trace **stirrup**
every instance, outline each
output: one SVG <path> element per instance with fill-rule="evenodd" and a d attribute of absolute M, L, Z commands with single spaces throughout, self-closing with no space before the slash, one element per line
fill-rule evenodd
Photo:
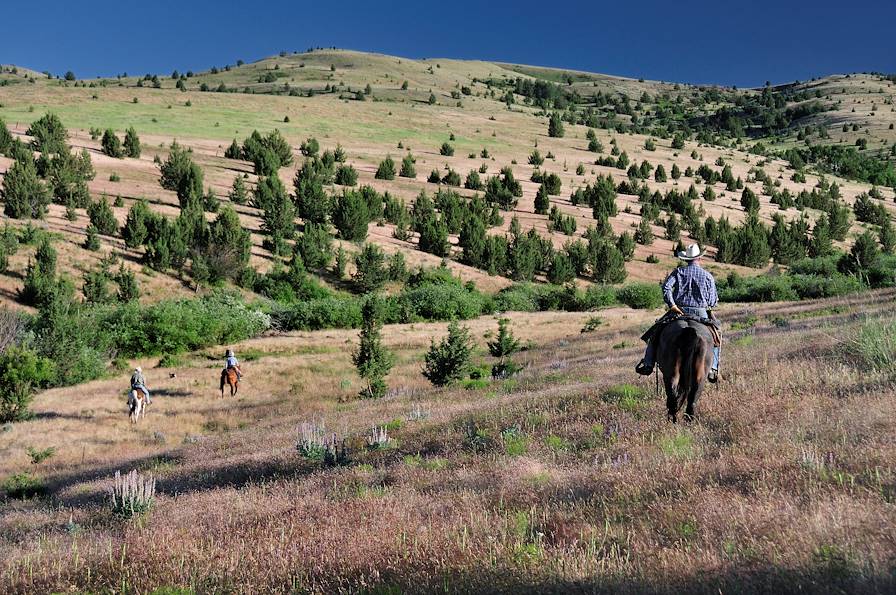
<path fill-rule="evenodd" d="M 649 365 L 642 359 L 637 365 L 635 369 L 636 372 L 641 375 L 648 376 L 653 373 L 654 365 Z"/>

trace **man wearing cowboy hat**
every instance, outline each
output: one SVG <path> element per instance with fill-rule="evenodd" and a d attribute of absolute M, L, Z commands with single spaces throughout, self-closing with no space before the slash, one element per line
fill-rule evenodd
<path fill-rule="evenodd" d="M 147 404 L 151 404 L 150 393 L 146 386 L 146 381 L 140 366 L 139 366 L 134 369 L 130 382 L 131 382 L 132 390 L 140 389 L 145 395 Z"/>
<path fill-rule="evenodd" d="M 691 244 L 683 251 L 677 253 L 678 258 L 687 263 L 671 273 L 662 285 L 664 300 L 670 311 L 678 315 L 687 315 L 703 320 L 711 319 L 711 310 L 717 306 L 718 298 L 715 281 L 712 275 L 700 266 L 703 254 L 698 244 Z M 655 363 L 656 340 L 660 332 L 653 332 L 649 339 L 644 357 L 635 369 L 639 374 L 648 375 L 652 373 Z M 719 347 L 714 345 L 712 368 L 707 379 L 713 383 L 717 381 L 719 364 Z"/>

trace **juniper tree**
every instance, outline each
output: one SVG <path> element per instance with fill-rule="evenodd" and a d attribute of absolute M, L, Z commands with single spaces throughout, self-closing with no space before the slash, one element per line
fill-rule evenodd
<path fill-rule="evenodd" d="M 230 159 L 241 159 L 243 155 L 241 147 L 235 138 L 230 145 L 226 150 L 225 148 L 224 157 Z"/>
<path fill-rule="evenodd" d="M 631 261 L 634 255 L 635 249 L 635 241 L 630 233 L 627 231 L 621 234 L 617 239 L 616 246 L 617 248 L 623 256 L 624 261 Z"/>
<path fill-rule="evenodd" d="M 654 173 L 654 178 L 656 182 L 667 182 L 667 175 L 664 167 L 662 164 L 658 164 Z"/>
<path fill-rule="evenodd" d="M 259 179 L 254 192 L 252 205 L 262 211 L 262 230 L 268 237 L 265 243 L 266 247 L 275 254 L 283 256 L 289 253 L 286 241 L 293 239 L 295 226 L 295 208 L 282 183 L 277 175 Z"/>
<path fill-rule="evenodd" d="M 228 197 L 231 202 L 238 205 L 244 205 L 248 199 L 248 193 L 242 176 L 238 175 L 234 180 Z"/>
<path fill-rule="evenodd" d="M 334 180 L 336 184 L 346 186 L 354 186 L 357 184 L 358 174 L 356 170 L 350 165 L 340 165 L 336 170 L 335 176 Z"/>
<path fill-rule="evenodd" d="M 554 255 L 547 273 L 547 278 L 550 283 L 557 284 L 565 284 L 575 279 L 576 273 L 573 263 L 567 252 L 559 251 Z"/>
<path fill-rule="evenodd" d="M 673 163 L 671 171 L 671 175 L 672 179 L 676 180 L 680 178 L 682 174 L 680 169 L 678 165 L 675 163 Z"/>
<path fill-rule="evenodd" d="M 375 244 L 366 243 L 355 258 L 355 272 L 352 277 L 353 282 L 359 293 L 369 293 L 377 291 L 383 287 L 388 279 L 388 271 L 386 267 L 386 257 L 381 248 Z"/>
<path fill-rule="evenodd" d="M 103 153 L 114 158 L 123 158 L 125 154 L 122 148 L 120 140 L 112 129 L 106 129 L 101 140 L 101 144 Z"/>
<path fill-rule="evenodd" d="M 51 113 L 47 113 L 39 119 L 32 123 L 26 132 L 26 134 L 32 137 L 31 148 L 46 155 L 47 154 L 61 153 L 67 150 L 67 132 L 62 123 L 56 115 Z"/>
<path fill-rule="evenodd" d="M 563 137 L 565 132 L 562 120 L 558 112 L 553 112 L 550 117 L 548 127 L 548 136 L 554 138 L 559 138 Z"/>
<path fill-rule="evenodd" d="M 506 318 L 501 318 L 498 322 L 498 334 L 495 340 L 486 342 L 491 356 L 500 359 L 497 363 L 492 366 L 492 374 L 493 378 L 505 378 L 513 374 L 519 368 L 511 361 L 511 356 L 520 350 L 521 346 L 520 341 L 514 336 L 510 326 L 510 321 Z"/>
<path fill-rule="evenodd" d="M 203 259 L 208 271 L 209 281 L 213 283 L 225 279 L 234 279 L 238 277 L 249 263 L 252 243 L 249 231 L 243 228 L 236 212 L 230 206 L 226 206 L 221 209 L 216 218 L 208 227 L 208 239 L 198 251 L 198 255 Z"/>
<path fill-rule="evenodd" d="M 176 192 L 182 209 L 192 202 L 201 201 L 204 189 L 203 180 L 204 176 L 201 168 L 192 161 L 192 151 L 181 146 L 175 140 L 171 146 L 168 158 L 160 167 L 160 183 L 163 188 Z"/>
<path fill-rule="evenodd" d="M 104 194 L 99 201 L 95 201 L 88 206 L 87 211 L 91 225 L 93 225 L 98 233 L 103 235 L 112 236 L 116 235 L 118 231 L 118 224 L 109 204 L 107 198 Z"/>
<path fill-rule="evenodd" d="M 484 254 L 486 249 L 487 241 L 486 226 L 480 217 L 473 215 L 464 220 L 459 237 L 459 244 L 462 249 L 461 259 L 464 263 L 478 268 L 482 268 Z"/>
<path fill-rule="evenodd" d="M 330 183 L 332 171 L 320 158 L 308 158 L 297 172 L 294 181 L 295 194 L 294 198 L 299 216 L 307 222 L 312 222 L 318 224 L 326 224 L 331 217 L 332 203 L 331 199 L 324 189 L 325 185 Z"/>
<path fill-rule="evenodd" d="M 133 249 L 137 248 L 145 242 L 148 236 L 148 224 L 150 219 L 154 216 L 150 210 L 145 200 L 139 200 L 133 204 L 127 215 L 125 223 L 121 230 L 123 238 L 127 247 Z"/>
<path fill-rule="evenodd" d="M 95 252 L 99 250 L 101 246 L 100 242 L 99 233 L 95 225 L 91 223 L 87 227 L 83 247 L 87 250 Z"/>
<path fill-rule="evenodd" d="M 33 160 L 28 159 L 14 162 L 4 176 L 2 186 L 0 190 L 0 198 L 4 203 L 4 213 L 9 217 L 18 219 L 43 218 L 46 214 L 51 198 L 44 185 L 38 177 L 36 168 Z"/>
<path fill-rule="evenodd" d="M 452 145 L 445 141 L 440 148 L 440 155 L 445 156 L 454 156 L 454 149 Z"/>
<path fill-rule="evenodd" d="M 338 231 L 341 238 L 350 241 L 359 242 L 366 239 L 368 230 L 368 224 L 370 220 L 367 204 L 361 193 L 351 190 L 345 190 L 337 200 L 333 213 L 333 223 Z"/>
<path fill-rule="evenodd" d="M 896 231 L 889 218 L 880 225 L 878 233 L 878 237 L 881 247 L 881 251 L 885 254 L 889 255 L 893 254 L 896 249 Z"/>
<path fill-rule="evenodd" d="M 309 222 L 305 224 L 302 235 L 296 240 L 296 244 L 304 262 L 309 269 L 318 270 L 324 269 L 328 267 L 333 258 L 332 236 L 324 225 Z"/>
<path fill-rule="evenodd" d="M 536 214 L 546 215 L 550 208 L 550 201 L 548 195 L 546 185 L 541 184 L 536 194 L 534 202 L 534 209 Z"/>
<path fill-rule="evenodd" d="M 594 247 L 590 249 L 590 262 L 592 270 L 592 275 L 595 281 L 599 283 L 615 284 L 623 282 L 627 275 L 625 268 L 625 263 L 623 254 L 613 245 L 604 239 L 595 243 Z"/>
<path fill-rule="evenodd" d="M 425 362 L 422 373 L 434 386 L 445 386 L 464 377 L 469 368 L 472 349 L 472 342 L 467 328 L 459 326 L 455 320 L 448 325 L 448 335 L 438 343 L 432 340 L 430 347 L 425 356 Z"/>
<path fill-rule="evenodd" d="M 433 215 L 422 222 L 419 231 L 420 235 L 419 240 L 419 250 L 432 254 L 436 256 L 445 257 L 449 255 L 450 245 L 448 242 L 448 228 L 442 217 L 437 217 Z"/>
<path fill-rule="evenodd" d="M 388 180 L 394 180 L 396 174 L 395 163 L 389 155 L 384 160 L 380 162 L 375 175 L 375 179 Z"/>
<path fill-rule="evenodd" d="M 399 175 L 400 177 L 409 178 L 416 178 L 415 158 L 410 154 L 408 154 L 402 159 L 402 163 Z"/>
<path fill-rule="evenodd" d="M 471 170 L 468 174 L 464 183 L 464 188 L 471 190 L 482 190 L 484 187 L 481 181 L 479 174 L 476 170 Z"/>
<path fill-rule="evenodd" d="M 360 393 L 361 398 L 380 398 L 385 396 L 387 389 L 385 379 L 394 364 L 394 356 L 382 343 L 381 333 L 383 324 L 384 309 L 378 296 L 370 295 L 362 305 L 362 326 L 359 335 L 359 345 L 352 355 L 352 360 L 361 378 L 367 383 Z"/>
<path fill-rule="evenodd" d="M 4 155 L 9 156 L 13 142 L 13 138 L 6 125 L 6 124 L 2 118 L 0 118 L 0 155 Z"/>
<path fill-rule="evenodd" d="M 141 143 L 134 127 L 129 127 L 126 131 L 125 139 L 123 144 L 125 153 L 129 158 L 139 158 L 141 155 Z"/>
<path fill-rule="evenodd" d="M 121 263 L 119 269 L 114 278 L 115 281 L 118 286 L 117 296 L 118 302 L 127 303 L 139 299 L 139 288 L 135 274 Z"/>

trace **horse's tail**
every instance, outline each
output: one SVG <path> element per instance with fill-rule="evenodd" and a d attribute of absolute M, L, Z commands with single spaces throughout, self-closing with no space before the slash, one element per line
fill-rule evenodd
<path fill-rule="evenodd" d="M 227 372 L 226 370 L 222 370 L 220 377 L 220 390 L 223 392 L 227 377 Z"/>

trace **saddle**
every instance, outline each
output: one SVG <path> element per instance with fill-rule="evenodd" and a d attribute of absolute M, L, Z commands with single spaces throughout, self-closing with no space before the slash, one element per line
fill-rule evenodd
<path fill-rule="evenodd" d="M 715 347 L 721 347 L 721 334 L 720 325 L 717 320 L 709 318 L 700 318 L 685 314 L 677 314 L 669 310 L 653 324 L 641 337 L 644 342 L 648 343 L 655 337 L 659 336 L 659 334 L 666 325 L 677 320 L 691 320 L 702 324 L 708 328 L 713 338 L 713 343 Z"/>

